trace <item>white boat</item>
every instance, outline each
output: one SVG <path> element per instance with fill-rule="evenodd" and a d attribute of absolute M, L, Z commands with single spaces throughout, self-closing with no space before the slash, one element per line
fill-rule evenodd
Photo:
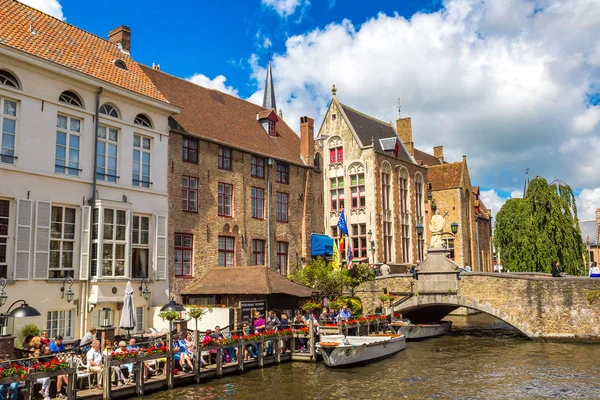
<path fill-rule="evenodd" d="M 429 338 L 443 335 L 449 332 L 452 326 L 452 321 L 441 321 L 440 323 L 422 324 L 414 324 L 397 322 L 393 322 L 389 325 L 391 329 L 398 334 L 401 334 L 405 336 L 407 340 L 417 340 Z"/>
<path fill-rule="evenodd" d="M 386 334 L 381 335 L 363 336 L 322 335 L 320 342 L 316 343 L 316 347 L 323 358 L 324 363 L 330 367 L 334 367 L 349 366 L 372 361 L 390 356 L 399 352 L 405 348 L 405 339 L 404 335 Z"/>

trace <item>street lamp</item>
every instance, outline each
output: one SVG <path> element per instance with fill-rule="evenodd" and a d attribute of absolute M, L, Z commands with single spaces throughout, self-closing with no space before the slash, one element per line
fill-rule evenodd
<path fill-rule="evenodd" d="M 419 237 L 421 237 L 423 233 L 424 229 L 423 225 L 419 223 L 419 224 L 416 225 L 416 232 Z"/>
<path fill-rule="evenodd" d="M 4 306 L 4 305 L 6 302 L 8 297 L 5 291 L 5 288 L 7 284 L 7 282 L 5 278 L 0 278 L 0 289 L 1 287 L 0 294 L 0 307 Z"/>
<path fill-rule="evenodd" d="M 454 222 L 451 225 L 451 231 L 453 235 L 456 235 L 458 231 L 458 227 L 459 227 L 458 223 Z"/>
<path fill-rule="evenodd" d="M 140 284 L 139 288 L 140 294 L 145 300 L 149 300 L 149 299 L 151 295 L 151 291 L 149 288 L 149 283 L 150 283 L 148 278 L 144 278 Z M 142 285 L 145 285 L 145 288 L 143 289 L 142 290 Z"/>
<path fill-rule="evenodd" d="M 0 336 L 10 336 L 13 334 L 14 322 L 14 318 L 28 317 L 41 316 L 40 312 L 36 309 L 30 306 L 23 300 L 17 300 L 11 305 L 6 313 L 0 314 Z M 12 307 L 20 302 L 24 303 L 11 311 Z"/>
<path fill-rule="evenodd" d="M 73 280 L 71 277 L 68 277 L 64 279 L 63 284 L 63 285 L 60 290 L 61 292 L 61 298 L 64 298 L 66 295 L 66 301 L 70 304 L 74 297 L 74 291 L 72 290 Z M 68 287 L 65 291 L 65 285 L 68 281 Z"/>
<path fill-rule="evenodd" d="M 174 299 L 172 299 L 169 303 L 165 304 L 160 310 L 161 312 L 166 311 L 170 311 L 185 312 L 186 310 L 184 306 L 180 304 L 176 303 Z"/>

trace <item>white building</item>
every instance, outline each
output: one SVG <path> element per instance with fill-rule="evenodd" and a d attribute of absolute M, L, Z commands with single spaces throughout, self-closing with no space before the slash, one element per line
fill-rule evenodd
<path fill-rule="evenodd" d="M 0 311 L 6 312 L 12 302 L 22 299 L 41 312 L 41 317 L 16 319 L 15 332 L 24 324 L 31 323 L 67 338 L 78 338 L 91 326 L 99 326 L 99 310 L 107 306 L 115 310 L 113 325 L 118 325 L 126 281 L 131 280 L 134 288 L 139 330 L 150 327 L 157 308 L 168 302 L 167 247 L 167 177 L 168 117 L 178 112 L 178 108 L 169 104 L 129 55 L 130 28 L 120 27 L 110 33 L 109 42 L 15 1 L 0 1 L 0 276 L 7 279 L 8 302 Z M 60 295 L 66 277 L 73 277 L 74 302 L 69 303 Z M 144 276 L 150 279 L 151 298 L 146 302 L 138 289 Z M 95 148 L 95 130 L 98 134 L 97 152 Z"/>

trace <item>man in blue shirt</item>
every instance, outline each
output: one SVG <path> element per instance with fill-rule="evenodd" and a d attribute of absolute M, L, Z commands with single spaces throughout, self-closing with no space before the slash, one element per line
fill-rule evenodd
<path fill-rule="evenodd" d="M 339 313 L 339 317 L 344 321 L 350 319 L 350 318 L 352 315 L 350 310 L 346 305 Z"/>
<path fill-rule="evenodd" d="M 66 350 L 64 345 L 63 342 L 63 337 L 60 335 L 56 335 L 55 340 L 54 342 L 50 343 L 49 347 L 51 352 L 54 353 L 61 352 Z"/>

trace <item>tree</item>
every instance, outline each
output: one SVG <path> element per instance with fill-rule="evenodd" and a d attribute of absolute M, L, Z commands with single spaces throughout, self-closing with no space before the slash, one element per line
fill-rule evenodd
<path fill-rule="evenodd" d="M 299 283 L 312 288 L 319 292 L 323 295 L 329 297 L 334 294 L 340 293 L 344 278 L 342 270 L 336 267 L 335 263 L 328 263 L 321 257 L 314 258 L 303 268 L 290 274 L 290 279 L 295 282 Z"/>
<path fill-rule="evenodd" d="M 532 180 L 527 191 L 525 198 L 508 200 L 499 211 L 496 217 L 494 244 L 505 267 L 511 271 L 542 272 L 550 273 L 553 262 L 559 261 L 563 270 L 572 275 L 579 275 L 585 271 L 584 258 L 585 250 L 578 221 L 574 194 L 568 184 L 557 181 L 548 184 L 544 178 L 538 176 Z"/>
<path fill-rule="evenodd" d="M 376 275 L 374 271 L 367 264 L 361 263 L 359 264 L 353 264 L 352 269 L 346 270 L 345 285 L 351 288 L 351 295 L 354 296 L 354 288 L 365 282 L 374 280 Z"/>

